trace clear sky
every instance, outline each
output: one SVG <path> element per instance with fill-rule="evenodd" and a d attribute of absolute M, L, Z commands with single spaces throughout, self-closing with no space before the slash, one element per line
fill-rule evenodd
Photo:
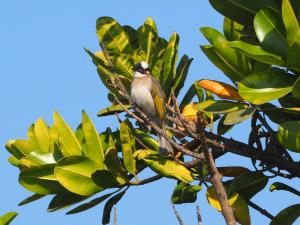
<path fill-rule="evenodd" d="M 1 184 L 0 193 L 0 214 L 10 211 L 16 211 L 20 213 L 13 225 L 51 225 L 55 224 L 64 225 L 95 225 L 101 223 L 102 205 L 80 214 L 65 216 L 66 210 L 50 213 L 46 211 L 50 198 L 48 197 L 33 203 L 18 208 L 17 203 L 32 194 L 18 184 L 18 171 L 7 162 L 8 154 L 5 150 L 4 146 L 7 139 L 26 138 L 27 127 L 38 118 L 43 117 L 48 123 L 52 124 L 52 112 L 57 109 L 70 125 L 74 128 L 80 123 L 82 109 L 86 110 L 96 125 L 99 132 L 104 130 L 108 126 L 117 127 L 115 117 L 97 118 L 95 113 L 109 104 L 106 98 L 107 92 L 101 84 L 93 64 L 82 48 L 86 47 L 94 51 L 99 50 L 98 41 L 95 34 L 95 20 L 101 16 L 110 16 L 115 18 L 123 25 L 127 24 L 136 28 L 149 16 L 153 17 L 157 24 L 159 34 L 167 39 L 173 31 L 177 31 L 180 36 L 179 55 L 187 54 L 195 59 L 192 64 L 185 88 L 196 79 L 206 78 L 219 80 L 227 82 L 227 78 L 209 62 L 201 51 L 198 45 L 207 43 L 199 31 L 199 27 L 209 26 L 222 30 L 222 18 L 209 4 L 207 0 L 175 1 L 131 1 L 103 1 L 97 0 L 81 1 L 77 0 L 51 1 L 29 0 L 2 0 L 0 4 L 0 98 L 1 105 L 0 114 L 0 180 Z M 118 225 L 178 224 L 170 206 L 170 196 L 177 181 L 164 179 L 154 183 L 140 187 L 131 188 L 117 206 Z M 296 198 L 292 194 L 281 192 L 269 193 L 268 188 L 270 181 L 264 192 L 254 197 L 253 201 L 270 211 L 274 215 L 282 209 L 292 204 L 298 203 Z M 222 216 L 207 204 L 204 190 L 199 193 L 197 202 L 200 206 L 204 225 L 219 225 L 224 224 Z M 187 204 L 177 207 L 186 224 L 196 224 L 195 204 Z M 218 165 L 251 165 L 250 160 L 228 154 L 224 159 L 216 161 Z M 247 138 L 246 125 L 237 125 L 229 135 L 244 142 Z M 269 220 L 251 209 L 252 224 L 268 224 Z M 291 182 L 295 187 L 297 182 Z"/>

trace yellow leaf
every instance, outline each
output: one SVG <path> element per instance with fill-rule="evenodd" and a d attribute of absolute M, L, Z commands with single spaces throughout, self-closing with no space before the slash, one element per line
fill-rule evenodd
<path fill-rule="evenodd" d="M 198 85 L 206 90 L 207 90 L 218 96 L 220 98 L 225 99 L 236 100 L 240 101 L 243 100 L 239 94 L 238 93 L 237 89 L 231 85 L 222 82 L 211 80 L 207 80 L 203 79 L 203 80 L 198 81 Z"/>
<path fill-rule="evenodd" d="M 242 225 L 250 225 L 250 219 L 249 208 L 245 200 L 236 192 L 232 194 L 232 195 L 228 200 L 229 204 L 232 208 L 236 221 Z M 219 211 L 221 211 L 221 207 L 216 196 L 214 188 L 212 186 L 207 189 L 206 196 L 210 205 Z"/>
<path fill-rule="evenodd" d="M 193 123 L 197 121 L 197 115 L 198 109 L 197 104 L 193 103 L 189 103 L 191 104 L 186 105 L 183 110 L 182 112 L 182 116 L 184 116 L 184 118 L 188 121 Z"/>

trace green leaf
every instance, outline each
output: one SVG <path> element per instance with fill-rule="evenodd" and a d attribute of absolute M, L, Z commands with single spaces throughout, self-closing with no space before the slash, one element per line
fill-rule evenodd
<path fill-rule="evenodd" d="M 173 85 L 172 86 L 174 93 L 176 97 L 179 95 L 180 91 L 183 87 L 186 80 L 187 75 L 189 70 L 189 68 L 193 60 L 193 58 L 191 58 L 189 59 L 187 55 L 183 55 L 177 67 L 176 72 L 175 80 Z"/>
<path fill-rule="evenodd" d="M 55 168 L 55 174 L 57 179 L 60 183 L 62 185 L 68 190 L 79 195 L 90 196 L 104 189 L 97 186 L 93 181 L 91 177 L 93 173 L 99 169 L 101 169 L 98 164 L 94 161 L 90 159 L 83 156 L 68 156 L 70 157 L 65 157 L 59 160 Z"/>
<path fill-rule="evenodd" d="M 278 141 L 284 146 L 290 150 L 296 152 L 300 152 L 300 121 L 288 121 L 281 124 L 280 125 L 278 129 L 277 136 Z"/>
<path fill-rule="evenodd" d="M 240 194 L 236 193 L 235 192 L 232 196 L 228 197 L 228 201 L 229 205 L 235 210 L 233 210 L 234 216 L 237 221 L 238 222 L 243 225 L 250 225 L 250 217 L 248 205 L 244 199 Z M 221 212 L 221 207 L 219 202 L 216 196 L 215 190 L 214 190 L 213 186 L 211 186 L 207 188 L 206 196 L 208 201 L 210 205 L 216 209 Z"/>
<path fill-rule="evenodd" d="M 49 212 L 53 212 L 61 209 L 66 208 L 72 205 L 87 199 L 87 197 L 85 196 L 78 195 L 74 193 L 70 192 L 63 192 L 55 195 L 52 199 L 48 207 L 47 211 Z"/>
<path fill-rule="evenodd" d="M 220 13 L 225 16 L 241 24 L 246 25 L 252 25 L 253 20 L 255 13 L 259 11 L 261 9 L 268 6 L 277 9 L 279 8 L 275 1 L 271 0 L 266 0 L 262 1 L 258 0 L 253 0 L 249 1 L 247 0 L 209 0 L 210 4 Z"/>
<path fill-rule="evenodd" d="M 6 150 L 11 154 L 17 159 L 20 159 L 24 157 L 25 155 L 15 144 L 16 140 L 9 140 L 5 145 Z"/>
<path fill-rule="evenodd" d="M 247 119 L 252 116 L 255 111 L 256 111 L 257 107 L 251 107 L 249 108 L 243 109 L 233 112 L 227 113 L 225 116 L 224 125 L 233 125 L 241 122 Z"/>
<path fill-rule="evenodd" d="M 198 83 L 198 81 L 195 81 L 194 83 L 194 87 L 196 91 L 196 92 L 199 102 L 203 102 L 205 99 L 204 100 L 204 96 L 205 98 L 203 89 Z M 205 92 L 205 94 L 208 94 L 209 93 L 206 89 Z M 205 97 L 208 98 L 208 96 Z M 208 100 L 207 98 L 206 100 Z"/>
<path fill-rule="evenodd" d="M 110 220 L 110 214 L 113 207 L 113 206 L 117 204 L 123 196 L 127 190 L 128 189 L 126 189 L 121 192 L 115 195 L 107 201 L 104 207 L 103 211 L 102 224 L 109 224 Z"/>
<path fill-rule="evenodd" d="M 299 73 L 300 69 L 300 64 L 299 60 L 300 54 L 300 31 L 299 31 L 296 38 L 295 42 L 290 46 L 288 50 L 287 61 L 288 67 L 297 70 Z"/>
<path fill-rule="evenodd" d="M 111 115 L 115 115 L 115 113 L 117 113 L 124 112 L 124 108 L 127 109 L 129 109 L 133 107 L 130 105 L 122 105 L 116 104 L 118 105 L 112 105 L 104 109 L 100 110 L 97 114 L 97 116 L 101 117 L 104 116 Z"/>
<path fill-rule="evenodd" d="M 290 0 L 282 0 L 282 16 L 285 27 L 286 33 L 286 38 L 289 45 L 290 45 L 295 42 L 295 38 L 297 38 L 297 33 L 300 32 L 299 26 L 296 15 L 295 15 L 294 11 L 290 2 Z"/>
<path fill-rule="evenodd" d="M 166 97 L 168 98 L 170 94 L 172 84 L 173 84 L 175 78 L 176 72 L 176 63 L 178 55 L 178 49 L 179 37 L 177 33 L 173 32 L 170 38 L 164 54 L 163 60 L 163 64 L 162 77 L 160 78 L 160 82 L 164 91 Z"/>
<path fill-rule="evenodd" d="M 45 195 L 38 194 L 34 194 L 21 201 L 18 205 L 19 206 L 21 206 L 32 202 L 40 199 L 44 197 Z"/>
<path fill-rule="evenodd" d="M 293 107 L 289 108 L 281 108 L 275 106 L 275 105 L 268 103 L 266 103 L 262 105 L 261 104 L 260 108 L 269 118 L 272 122 L 279 124 L 283 123 L 287 121 L 296 120 L 300 120 L 300 115 L 298 115 L 300 111 L 300 108 Z"/>
<path fill-rule="evenodd" d="M 45 152 L 49 152 L 50 145 L 50 141 L 49 128 L 47 124 L 46 124 L 42 118 L 39 118 L 36 122 L 34 128 L 35 135 L 39 144 L 40 148 L 38 149 Z M 38 150 L 37 148 L 36 150 Z"/>
<path fill-rule="evenodd" d="M 40 151 L 32 151 L 28 156 L 27 154 L 27 158 L 32 161 L 36 163 L 41 165 L 46 164 L 51 164 L 56 162 L 54 158 L 54 157 L 53 153 L 44 152 Z"/>
<path fill-rule="evenodd" d="M 201 48 L 204 53 L 214 65 L 220 69 L 224 74 L 232 80 L 235 81 L 239 81 L 244 78 L 244 76 L 250 73 L 251 69 L 249 64 L 245 62 L 245 56 L 233 49 L 227 46 L 226 47 L 226 42 L 219 42 L 213 46 L 207 45 L 201 46 Z"/>
<path fill-rule="evenodd" d="M 292 93 L 295 98 L 300 99 L 300 78 L 298 78 L 294 84 L 293 86 Z"/>
<path fill-rule="evenodd" d="M 115 179 L 112 173 L 113 172 L 111 172 L 107 170 L 97 170 L 96 172 L 92 174 L 92 178 L 95 183 L 100 187 L 105 188 L 111 188 L 120 187 L 120 186 L 119 182 Z"/>
<path fill-rule="evenodd" d="M 113 194 L 117 192 L 116 191 L 111 193 L 110 193 L 94 199 L 86 203 L 80 205 L 71 210 L 66 213 L 67 215 L 74 214 L 85 211 L 91 208 L 96 206 L 104 201 L 108 198 Z"/>
<path fill-rule="evenodd" d="M 173 204 L 191 203 L 196 201 L 197 197 L 197 193 L 201 190 L 201 186 L 197 185 L 192 186 L 192 185 L 182 182 L 180 182 L 175 188 L 172 195 L 171 199 Z"/>
<path fill-rule="evenodd" d="M 228 195 L 229 196 L 233 195 L 236 192 L 240 194 L 243 198 L 247 200 L 251 199 L 251 198 L 265 187 L 268 182 L 269 178 L 262 173 L 260 172 L 249 172 L 241 175 L 235 178 L 230 184 L 227 191 Z"/>
<path fill-rule="evenodd" d="M 105 163 L 109 171 L 113 174 L 114 178 L 118 181 L 119 184 L 123 185 L 127 183 L 128 181 L 127 174 L 124 168 L 123 167 L 121 160 L 118 156 L 118 153 L 115 147 L 111 147 L 109 148 L 108 148 L 105 154 Z"/>
<path fill-rule="evenodd" d="M 185 106 L 191 102 L 193 98 L 196 94 L 197 93 L 194 84 L 192 84 L 186 92 L 181 102 L 179 107 L 181 111 L 182 111 Z"/>
<path fill-rule="evenodd" d="M 215 29 L 210 27 L 202 27 L 201 26 L 200 31 L 207 40 L 213 45 L 219 42 L 223 42 L 227 40 L 226 39 L 222 33 Z"/>
<path fill-rule="evenodd" d="M 220 120 L 217 127 L 217 133 L 218 135 L 222 135 L 226 133 L 232 129 L 233 127 L 233 125 L 228 125 L 224 124 L 225 118 L 225 116 L 228 114 L 224 115 Z"/>
<path fill-rule="evenodd" d="M 263 49 L 272 53 L 277 54 L 286 59 L 287 54 L 287 50 L 288 46 L 287 41 L 285 38 L 284 26 L 283 22 L 279 13 L 274 10 L 270 8 L 264 8 L 257 13 L 254 19 L 254 27 L 257 37 L 259 40 Z"/>
<path fill-rule="evenodd" d="M 145 21 L 143 26 L 139 29 L 140 34 L 141 46 L 146 56 L 145 60 L 148 64 L 152 64 L 155 48 L 158 42 L 158 34 L 155 22 L 154 22 L 153 18 L 149 17 L 145 20 Z"/>
<path fill-rule="evenodd" d="M 239 51 L 247 56 L 259 61 L 262 62 L 269 64 L 283 66 L 285 65 L 285 63 L 282 58 L 282 57 L 264 50 L 259 46 L 249 44 L 245 42 L 239 41 L 235 41 L 231 42 L 228 42 L 227 44 L 228 46 L 238 50 Z"/>
<path fill-rule="evenodd" d="M 122 147 L 123 159 L 125 167 L 129 173 L 133 174 L 134 176 L 136 173 L 136 164 L 135 160 L 133 156 L 133 152 L 136 150 L 132 147 L 134 146 L 135 138 L 133 135 L 132 131 L 128 125 L 129 121 L 128 120 L 126 121 L 122 121 L 120 125 L 120 136 Z"/>
<path fill-rule="evenodd" d="M 131 49 L 129 38 L 124 30 L 119 23 L 112 18 L 110 17 L 101 17 L 97 19 L 96 26 L 97 36 L 99 39 L 101 43 L 103 43 L 106 48 L 108 52 L 115 53 L 131 53 L 132 51 L 132 47 Z"/>
<path fill-rule="evenodd" d="M 223 100 L 213 101 L 215 100 L 208 100 L 197 104 L 199 112 L 200 111 L 214 113 L 226 113 L 236 111 L 238 110 L 247 108 L 247 106 L 246 105 L 242 103 L 229 101 Z"/>
<path fill-rule="evenodd" d="M 271 225 L 292 225 L 297 219 L 300 215 L 300 204 L 297 204 L 290 206 L 286 208 L 277 214 L 270 224 Z"/>
<path fill-rule="evenodd" d="M 241 35 L 240 32 L 241 31 L 243 30 L 244 26 L 226 17 L 224 17 L 223 30 L 225 36 L 228 41 L 240 40 Z"/>
<path fill-rule="evenodd" d="M 277 99 L 284 96 L 290 92 L 291 92 L 293 84 L 295 81 L 295 77 L 287 74 L 283 72 L 266 71 L 264 72 L 260 72 L 251 74 L 246 77 L 240 82 L 238 84 L 238 91 L 241 97 L 246 100 L 252 103 L 257 105 L 265 103 L 272 100 Z"/>
<path fill-rule="evenodd" d="M 19 182 L 22 186 L 28 190 L 37 194 L 45 195 L 49 194 L 53 194 L 61 191 L 64 190 L 63 188 L 58 182 L 54 174 L 54 172 L 55 164 L 47 164 L 45 165 L 37 166 L 23 170 L 19 175 Z"/>
<path fill-rule="evenodd" d="M 140 129 L 135 129 L 136 137 L 140 140 L 148 147 L 153 150 L 158 151 L 159 151 L 159 144 L 157 140 L 156 140 L 148 134 L 142 130 Z"/>
<path fill-rule="evenodd" d="M 81 147 L 72 130 L 68 125 L 58 113 L 59 112 L 54 112 L 53 116 L 54 120 L 54 123 L 57 128 L 59 132 L 59 141 L 61 145 L 61 150 L 64 156 L 78 155 L 82 155 Z"/>
<path fill-rule="evenodd" d="M 159 157 L 153 156 L 149 156 L 151 157 L 144 158 L 143 161 L 154 171 L 163 176 L 179 180 L 186 183 L 189 183 L 193 181 L 193 177 L 190 171 L 186 168 L 180 164 L 175 161 L 172 161 L 166 158 Z"/>
<path fill-rule="evenodd" d="M 279 182 L 276 182 L 272 184 L 271 185 L 269 189 L 272 193 L 275 190 L 284 190 L 292 193 L 296 195 L 300 196 L 300 192 L 297 190 L 283 183 Z"/>
<path fill-rule="evenodd" d="M 0 224 L 3 225 L 9 225 L 12 221 L 18 214 L 15 212 L 9 212 L 5 214 L 0 217 Z"/>
<path fill-rule="evenodd" d="M 104 152 L 105 150 L 97 132 L 97 131 L 92 122 L 86 113 L 83 110 L 82 115 L 82 126 L 87 148 L 85 153 L 84 151 L 84 155 L 97 163 L 98 163 L 100 169 L 105 169 L 104 160 Z"/>
<path fill-rule="evenodd" d="M 129 55 L 123 54 L 115 54 L 112 59 L 112 64 L 113 62 L 115 72 L 121 76 L 126 78 L 130 80 L 132 80 L 133 76 L 133 70 L 132 70 L 134 66 L 134 61 Z"/>

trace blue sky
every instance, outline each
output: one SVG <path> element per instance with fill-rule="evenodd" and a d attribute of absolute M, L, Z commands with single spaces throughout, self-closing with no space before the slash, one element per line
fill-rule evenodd
<path fill-rule="evenodd" d="M 102 205 L 80 214 L 69 216 L 64 215 L 65 211 L 50 213 L 45 212 L 51 198 L 46 198 L 22 207 L 17 207 L 18 203 L 31 194 L 18 184 L 18 171 L 7 162 L 8 154 L 3 147 L 8 139 L 25 138 L 28 126 L 38 118 L 43 117 L 48 123 L 52 124 L 52 112 L 57 109 L 70 125 L 74 128 L 78 125 L 81 119 L 81 110 L 85 109 L 96 125 L 98 131 L 102 131 L 108 126 L 117 127 L 115 117 L 97 118 L 95 113 L 109 104 L 106 98 L 106 91 L 100 82 L 94 66 L 82 48 L 86 47 L 94 51 L 99 50 L 98 43 L 95 33 L 95 20 L 101 16 L 110 16 L 115 18 L 123 25 L 127 24 L 136 28 L 149 16 L 153 17 L 157 24 L 160 36 L 168 38 L 173 31 L 177 31 L 180 36 L 179 55 L 187 54 L 195 59 L 191 67 L 186 87 L 197 79 L 206 78 L 224 81 L 228 81 L 224 75 L 212 65 L 200 50 L 199 45 L 207 43 L 199 31 L 199 27 L 209 26 L 222 30 L 222 17 L 214 11 L 207 1 L 147 1 L 98 1 L 94 0 L 86 1 L 47 1 L 29 0 L 25 1 L 9 0 L 0 2 L 0 99 L 1 103 L 0 118 L 1 122 L 0 131 L 0 178 L 1 182 L 0 203 L 0 214 L 10 211 L 16 211 L 20 214 L 12 224 L 74 225 L 87 224 L 92 225 L 101 223 Z M 117 206 L 118 225 L 176 224 L 177 222 L 170 206 L 170 197 L 176 181 L 164 179 L 154 183 L 140 187 L 131 188 Z M 277 192 L 270 194 L 266 187 L 265 192 L 254 197 L 253 201 L 275 214 L 285 207 L 297 203 L 297 199 L 289 193 Z M 208 205 L 204 191 L 200 191 L 197 202 L 202 210 L 203 224 L 225 224 L 221 215 Z M 188 204 L 177 207 L 186 224 L 196 224 L 195 204 Z M 217 161 L 218 165 L 251 165 L 250 159 L 229 155 Z M 243 125 L 239 125 L 228 135 L 244 142 L 247 138 L 245 126 L 249 127 L 247 123 Z M 267 224 L 268 220 L 251 209 L 252 224 Z M 290 182 L 295 186 L 297 182 Z"/>

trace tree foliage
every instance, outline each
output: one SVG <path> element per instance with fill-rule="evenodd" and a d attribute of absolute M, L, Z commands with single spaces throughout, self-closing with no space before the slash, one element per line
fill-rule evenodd
<path fill-rule="evenodd" d="M 83 110 L 81 123 L 74 132 L 57 111 L 53 115 L 54 123 L 49 125 L 41 118 L 29 127 L 26 140 L 9 140 L 5 147 L 11 154 L 9 162 L 20 169 L 19 181 L 22 186 L 35 194 L 19 203 L 23 205 L 39 199 L 46 195 L 54 195 L 48 207 L 48 211 L 55 211 L 80 202 L 82 204 L 67 212 L 67 214 L 79 213 L 105 201 L 102 224 L 109 223 L 111 210 L 132 186 L 147 184 L 163 177 L 178 180 L 171 199 L 175 205 L 195 201 L 203 183 L 208 184 L 213 174 L 208 159 L 202 157 L 205 152 L 205 146 L 198 130 L 199 124 L 208 128 L 204 131 L 205 139 L 212 155 L 215 159 L 229 152 L 251 158 L 254 169 L 228 166 L 217 169 L 223 177 L 222 182 L 236 221 L 243 225 L 250 224 L 249 206 L 253 207 L 252 197 L 265 188 L 270 178 L 267 174 L 289 178 L 300 178 L 300 164 L 290 155 L 290 151 L 300 153 L 300 5 L 297 1 L 281 0 L 256 1 L 236 0 L 210 0 L 211 5 L 224 16 L 223 33 L 211 27 L 201 27 L 200 31 L 210 44 L 201 45 L 201 49 L 211 62 L 229 78 L 231 84 L 205 79 L 198 80 L 187 90 L 178 106 L 176 100 L 184 86 L 193 59 L 184 54 L 178 61 L 179 35 L 174 32 L 168 40 L 159 36 L 154 20 L 149 16 L 143 25 L 135 29 L 127 25 L 123 26 L 111 17 L 99 17 L 96 23 L 96 31 L 102 50 L 95 52 L 85 49 L 95 65 L 101 81 L 109 91 L 107 97 L 112 104 L 98 112 L 99 117 L 124 114 L 124 120 L 120 122 L 120 128 L 116 130 L 109 128 L 98 133 L 88 115 Z M 124 91 L 130 92 L 130 84 L 133 78 L 132 67 L 141 60 L 148 62 L 153 75 L 160 83 L 166 96 L 168 107 L 167 134 L 175 143 L 176 154 L 172 157 L 165 157 L 160 155 L 155 129 L 150 131 L 139 116 L 138 110 L 126 97 Z M 248 143 L 244 143 L 222 136 L 237 124 L 246 120 L 251 120 Z M 300 214 L 299 203 L 282 210 L 277 216 L 268 215 L 272 224 L 292 224 Z M 209 186 L 206 190 L 207 201 L 219 211 L 223 210 L 214 186 Z M 138 179 L 138 174 L 147 167 L 153 170 L 157 175 L 144 180 Z M 284 188 L 274 184 L 272 190 L 288 190 L 300 194 L 296 190 L 285 184 Z M 110 189 L 110 191 L 87 202 L 85 199 Z M 184 155 L 193 156 L 193 161 L 187 161 Z M 125 90 L 120 90 L 119 81 L 124 85 Z M 217 123 L 217 135 L 212 131 Z M 278 127 L 275 131 L 270 127 Z"/>

